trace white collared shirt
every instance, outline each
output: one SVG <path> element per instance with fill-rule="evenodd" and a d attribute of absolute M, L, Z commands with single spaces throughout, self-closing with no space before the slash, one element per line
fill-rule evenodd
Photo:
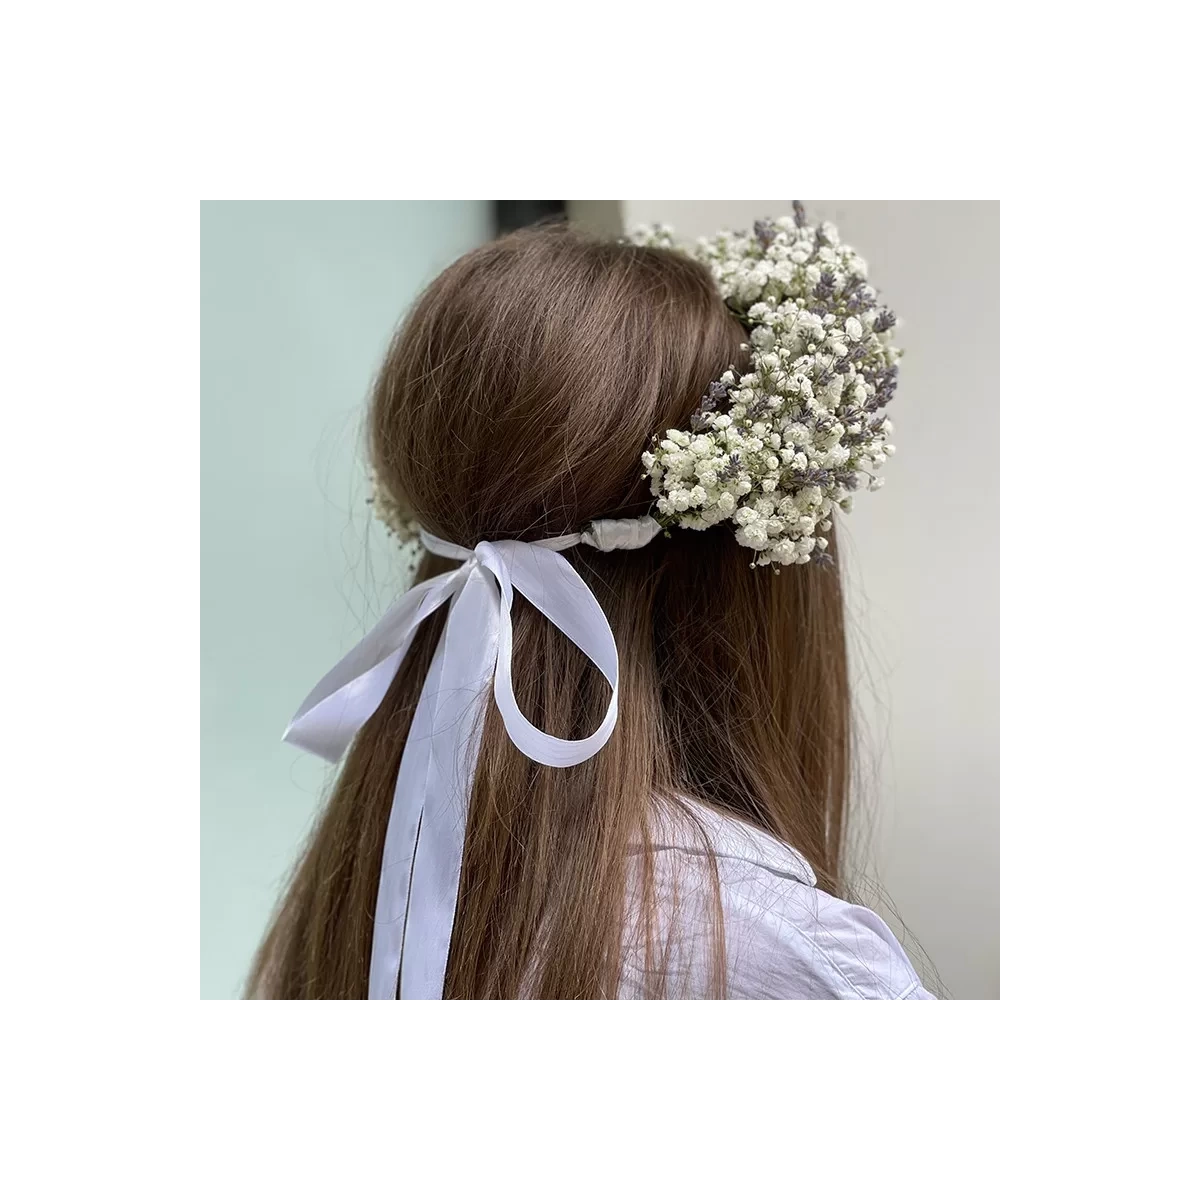
<path fill-rule="evenodd" d="M 696 803 L 687 802 L 687 816 L 659 816 L 654 842 L 654 882 L 658 913 L 666 914 L 656 944 L 667 949 L 666 999 L 699 998 L 707 994 L 713 925 L 710 847 L 716 859 L 723 913 L 728 999 L 936 999 L 924 987 L 889 927 L 873 911 L 821 892 L 809 863 L 794 849 L 739 820 Z M 641 999 L 646 992 L 644 957 L 636 933 L 640 871 L 634 871 L 630 887 L 630 937 L 620 994 L 621 999 Z"/>

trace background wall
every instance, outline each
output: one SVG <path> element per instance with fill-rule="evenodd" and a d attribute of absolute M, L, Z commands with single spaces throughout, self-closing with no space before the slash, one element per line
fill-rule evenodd
<path fill-rule="evenodd" d="M 831 220 L 868 261 L 871 281 L 902 320 L 895 339 L 905 350 L 897 398 L 890 407 L 898 451 L 885 470 L 886 488 L 861 498 L 838 530 L 849 582 L 855 692 L 860 711 L 860 791 L 856 831 L 862 893 L 902 936 L 927 979 L 931 963 L 949 994 L 962 999 L 999 996 L 999 206 L 996 202 L 804 201 L 811 220 Z M 624 201 L 625 226 L 661 221 L 687 237 L 752 225 L 756 218 L 790 212 L 790 200 L 766 201 Z"/>
<path fill-rule="evenodd" d="M 237 996 L 281 882 L 309 825 L 328 773 L 316 760 L 278 742 L 286 722 L 312 685 L 376 619 L 394 578 L 394 562 L 377 530 L 369 529 L 359 437 L 364 400 L 394 325 L 420 288 L 462 252 L 491 235 L 490 204 L 483 202 L 209 203 L 202 206 L 201 632 L 202 728 L 202 995 L 208 999 Z"/>
<path fill-rule="evenodd" d="M 237 996 L 257 941 L 330 771 L 279 740 L 284 725 L 312 684 L 372 623 L 399 582 L 394 555 L 367 519 L 360 438 L 363 403 L 392 328 L 422 285 L 466 249 L 492 235 L 487 202 L 299 203 L 207 203 L 202 209 L 202 989 L 206 998 Z M 812 219 L 832 219 L 869 261 L 872 279 L 903 320 L 897 341 L 907 349 L 894 413 L 898 454 L 889 462 L 885 490 L 863 498 L 840 528 L 850 596 L 856 697 L 860 710 L 862 776 L 855 832 L 863 895 L 903 937 L 928 983 L 931 965 L 952 997 L 985 998 L 999 995 L 998 838 L 998 205 L 991 203 L 806 201 Z M 789 201 L 571 201 L 571 216 L 604 233 L 658 219 L 691 236 L 790 211 Z"/>

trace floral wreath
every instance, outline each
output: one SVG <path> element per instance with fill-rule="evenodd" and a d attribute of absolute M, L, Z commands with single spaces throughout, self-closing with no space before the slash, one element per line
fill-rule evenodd
<path fill-rule="evenodd" d="M 641 227 L 632 238 L 637 244 L 682 250 L 711 270 L 722 298 L 749 332 L 750 369 L 739 375 L 731 368 L 707 388 L 688 431 L 670 430 L 643 458 L 660 525 L 702 530 L 729 521 L 740 544 L 757 552 L 753 566 L 829 561 L 827 538 L 834 504 L 849 512 L 853 493 L 865 480 L 870 491 L 883 485 L 878 470 L 895 450 L 888 440 L 892 425 L 882 411 L 895 395 L 901 351 L 891 343 L 896 318 L 867 283 L 867 264 L 829 222 L 810 226 L 798 201 L 792 215 L 755 223 L 753 234 L 724 232 L 688 247 L 677 246 L 669 226 Z"/>
<path fill-rule="evenodd" d="M 655 502 L 650 514 L 633 522 L 595 521 L 583 541 L 603 549 L 633 548 L 674 527 L 701 530 L 729 522 L 738 543 L 756 552 L 751 566 L 829 563 L 828 540 L 834 505 L 850 512 L 854 492 L 865 482 L 872 492 L 884 484 L 878 471 L 896 449 L 888 440 L 893 426 L 883 411 L 895 394 L 901 350 L 891 344 L 896 318 L 867 282 L 867 264 L 829 222 L 810 226 L 801 203 L 793 202 L 793 214 L 755 223 L 753 234 L 723 232 L 690 245 L 678 244 L 669 225 L 640 226 L 631 239 L 634 244 L 676 250 L 709 268 L 722 298 L 749 333 L 750 368 L 739 374 L 732 366 L 707 387 L 688 431 L 671 429 L 641 457 Z M 402 541 L 420 532 L 409 513 L 376 482 L 371 500 L 377 514 Z"/>

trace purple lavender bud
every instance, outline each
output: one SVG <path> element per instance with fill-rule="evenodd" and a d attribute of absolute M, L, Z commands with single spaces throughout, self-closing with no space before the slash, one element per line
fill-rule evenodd
<path fill-rule="evenodd" d="M 709 415 L 722 403 L 728 398 L 729 390 L 728 385 L 718 380 L 710 383 L 702 396 L 699 409 L 692 415 L 691 422 L 693 431 L 706 427 L 709 422 Z"/>
<path fill-rule="evenodd" d="M 882 333 L 893 327 L 896 323 L 896 317 L 889 309 L 883 308 L 879 312 L 875 320 L 875 332 Z"/>
<path fill-rule="evenodd" d="M 809 469 L 795 473 L 794 480 L 796 486 L 826 486 L 833 481 L 833 476 L 830 470 L 823 468 L 809 468 Z"/>
<path fill-rule="evenodd" d="M 729 458 L 728 463 L 717 472 L 717 478 L 723 482 L 726 482 L 736 477 L 740 472 L 741 465 L 740 460 L 740 454 L 734 453 Z"/>
<path fill-rule="evenodd" d="M 792 204 L 795 221 L 797 227 L 802 227 L 807 223 L 807 219 L 804 207 L 799 201 L 793 201 Z"/>
<path fill-rule="evenodd" d="M 882 374 L 876 382 L 876 392 L 864 406 L 866 411 L 874 412 L 885 406 L 894 398 L 897 386 L 898 372 L 896 366 L 891 366 Z"/>
<path fill-rule="evenodd" d="M 860 313 L 870 305 L 864 290 L 864 281 L 856 278 L 852 283 L 851 289 L 844 300 L 848 311 L 853 314 Z"/>
<path fill-rule="evenodd" d="M 755 235 L 764 250 L 768 248 L 774 239 L 774 231 L 769 223 L 763 219 L 755 222 L 754 229 Z"/>

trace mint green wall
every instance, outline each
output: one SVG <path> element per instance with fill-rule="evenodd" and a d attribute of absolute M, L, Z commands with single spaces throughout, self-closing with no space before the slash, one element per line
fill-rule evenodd
<path fill-rule="evenodd" d="M 201 903 L 202 997 L 235 998 L 282 881 L 304 836 L 332 770 L 279 741 L 285 723 L 313 684 L 372 622 L 400 581 L 394 555 L 367 517 L 361 443 L 363 403 L 395 323 L 421 287 L 457 256 L 490 235 L 488 202 L 211 202 L 201 207 L 202 400 L 201 405 Z"/>

